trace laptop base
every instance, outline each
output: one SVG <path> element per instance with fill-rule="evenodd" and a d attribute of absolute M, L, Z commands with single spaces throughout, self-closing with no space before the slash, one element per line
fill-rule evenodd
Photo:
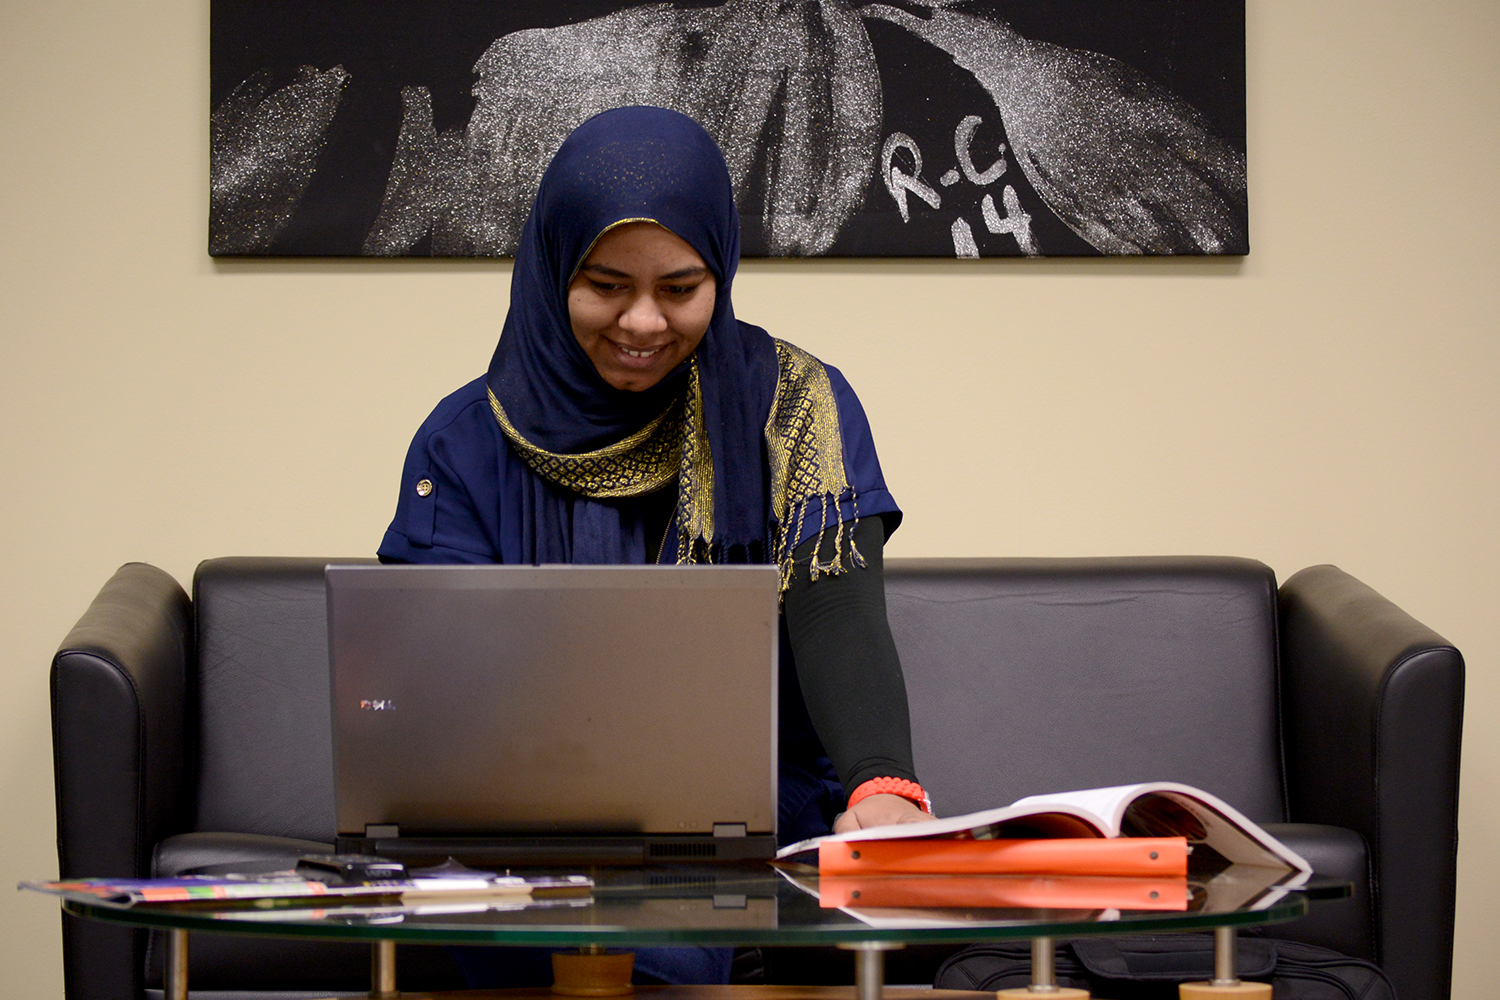
<path fill-rule="evenodd" d="M 769 860 L 778 849 L 773 835 L 719 837 L 701 835 L 590 837 L 409 837 L 377 838 L 341 834 L 336 841 L 336 853 L 375 855 L 403 862 L 409 868 L 433 866 L 451 858 L 473 868 L 612 866 L 633 866 L 680 862 L 700 863 L 722 861 Z"/>

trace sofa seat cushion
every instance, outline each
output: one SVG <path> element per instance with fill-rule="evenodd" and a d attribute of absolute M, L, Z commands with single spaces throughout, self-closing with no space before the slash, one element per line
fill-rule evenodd
<path fill-rule="evenodd" d="M 1267 927 L 1261 932 L 1268 937 L 1283 938 L 1328 948 L 1353 957 L 1376 962 L 1374 923 L 1369 856 L 1366 843 L 1358 833 L 1341 827 L 1316 824 L 1264 824 L 1266 830 L 1311 864 L 1317 876 L 1352 883 L 1352 895 L 1342 899 L 1316 899 L 1311 901 L 1309 914 L 1295 922 Z"/>
<path fill-rule="evenodd" d="M 295 868 L 299 857 L 305 854 L 333 853 L 334 844 L 291 838 L 239 833 L 194 832 L 170 837 L 158 844 L 153 854 L 152 877 L 170 877 L 197 873 L 222 866 L 235 866 L 222 870 L 250 874 L 278 871 Z"/>

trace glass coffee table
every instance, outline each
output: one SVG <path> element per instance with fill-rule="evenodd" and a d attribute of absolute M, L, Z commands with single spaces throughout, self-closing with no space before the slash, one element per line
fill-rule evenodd
<path fill-rule="evenodd" d="M 1170 881 L 1044 878 L 1008 876 L 888 876 L 858 880 L 819 878 L 814 870 L 785 872 L 762 865 L 715 865 L 593 870 L 594 887 L 586 894 L 540 898 L 492 897 L 320 908 L 306 905 L 191 904 L 128 907 L 76 896 L 63 897 L 64 911 L 76 916 L 166 931 L 165 1000 L 187 1000 L 188 936 L 194 931 L 372 943 L 372 997 L 396 997 L 396 943 L 535 946 L 569 949 L 585 965 L 634 948 L 680 945 L 719 946 L 834 946 L 854 951 L 857 1000 L 879 1000 L 883 988 L 884 952 L 908 945 L 1027 939 L 1032 940 L 1032 993 L 1057 998 L 1079 994 L 1055 986 L 1052 948 L 1057 937 L 1197 930 L 1215 931 L 1215 983 L 1234 993 L 1236 928 L 1294 920 L 1307 912 L 1309 894 L 1336 897 L 1349 892 L 1345 883 L 1318 882 L 1313 892 L 1277 888 L 1263 870 L 1234 866 L 1209 878 Z M 571 995 L 610 995 L 611 987 L 594 982 Z M 612 992 L 629 992 L 628 979 Z"/>

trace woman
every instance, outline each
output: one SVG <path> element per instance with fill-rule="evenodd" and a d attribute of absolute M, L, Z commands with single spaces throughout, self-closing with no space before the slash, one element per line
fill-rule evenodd
<path fill-rule="evenodd" d="M 505 563 L 773 562 L 782 566 L 783 608 L 778 834 L 783 844 L 825 832 L 928 818 L 926 798 L 912 769 L 905 686 L 884 613 L 881 547 L 902 516 L 885 488 L 866 420 L 852 389 L 836 370 L 734 317 L 730 291 L 739 259 L 739 228 L 728 172 L 714 140 L 686 115 L 637 106 L 605 112 L 584 123 L 563 143 L 542 180 L 516 254 L 510 309 L 488 373 L 442 401 L 419 430 L 408 453 L 396 516 L 378 551 L 383 561 Z"/>

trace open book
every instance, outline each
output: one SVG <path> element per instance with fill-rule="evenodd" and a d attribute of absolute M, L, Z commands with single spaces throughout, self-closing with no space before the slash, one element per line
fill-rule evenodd
<path fill-rule="evenodd" d="M 1287 872 L 1276 883 L 1285 889 L 1301 885 L 1311 876 L 1311 865 L 1249 819 L 1213 794 L 1179 783 L 1157 782 L 1026 797 L 1007 807 L 917 823 L 878 827 L 807 840 L 783 848 L 776 857 L 793 862 L 814 854 L 827 859 L 879 854 L 888 871 L 975 871 L 971 868 L 913 867 L 901 864 L 904 847 L 928 860 L 942 853 L 940 841 L 954 842 L 954 857 L 985 845 L 960 846 L 960 842 L 989 841 L 1041 841 L 1068 838 L 1182 838 L 1193 853 L 1195 869 L 1212 858 L 1221 859 L 1220 865 L 1244 865 Z M 1057 874 L 1115 874 L 1089 864 L 1087 844 L 1075 844 L 1074 858 L 1051 870 Z M 1102 855 L 1117 855 L 1125 845 L 1100 845 Z M 863 852 L 854 845 L 882 842 L 883 850 Z"/>

